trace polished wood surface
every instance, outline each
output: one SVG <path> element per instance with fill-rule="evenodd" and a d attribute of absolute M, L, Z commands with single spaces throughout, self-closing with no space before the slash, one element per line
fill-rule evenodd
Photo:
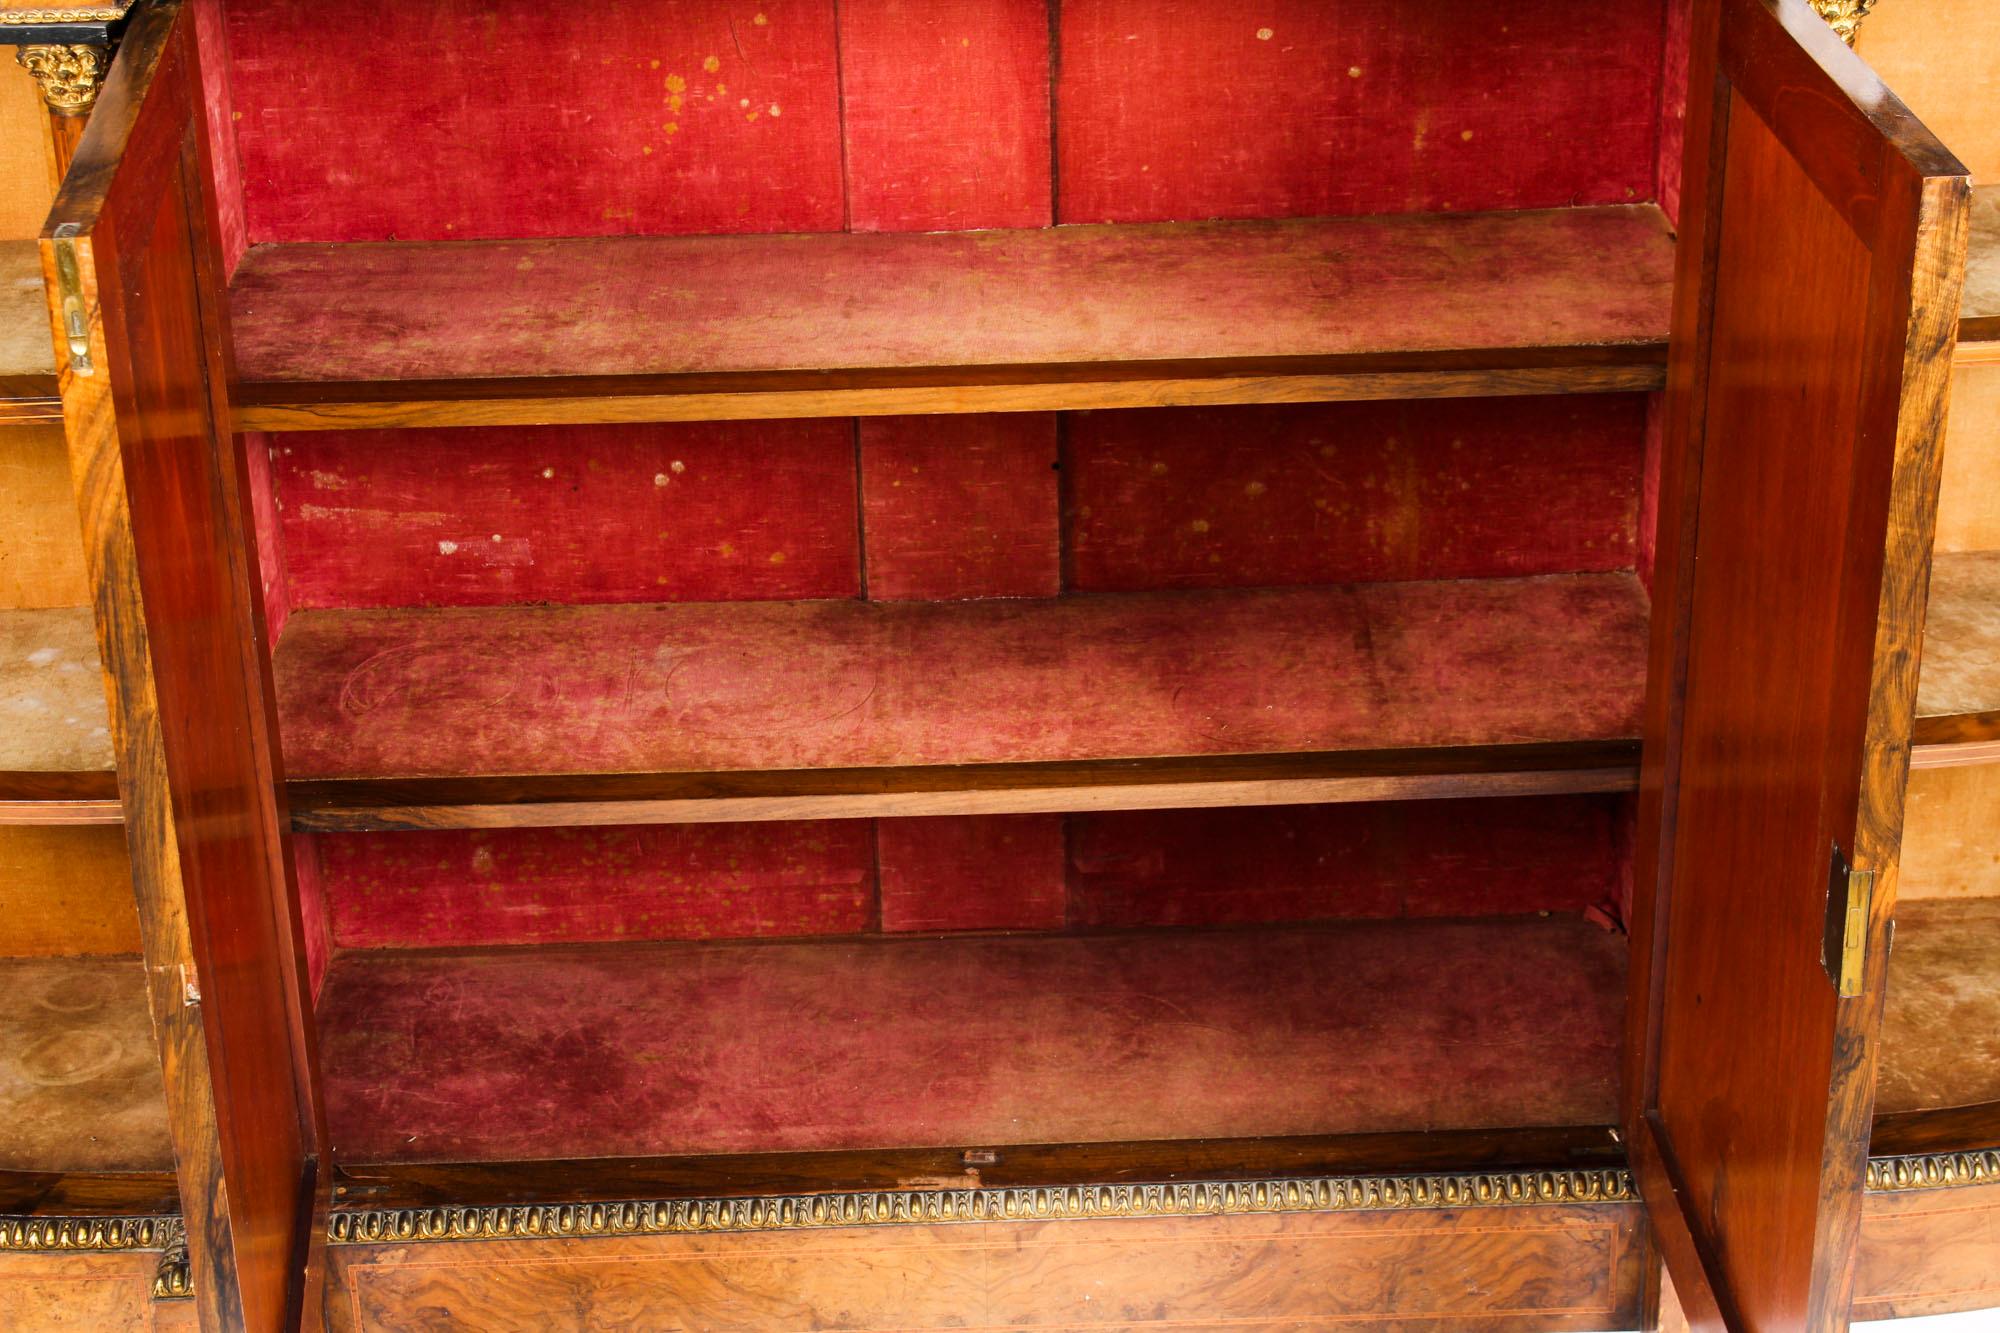
<path fill-rule="evenodd" d="M 317 1121 L 302 1081 L 312 1059 L 302 984 L 287 961 L 298 952 L 298 928 L 286 896 L 285 819 L 258 649 L 261 631 L 238 494 L 241 463 L 218 426 L 227 374 L 218 329 L 202 322 L 220 312 L 219 260 L 210 234 L 203 145 L 195 123 L 201 81 L 189 21 L 178 3 L 159 3 L 136 19 L 104 90 L 43 242 L 44 273 L 55 273 L 57 243 L 73 244 L 91 329 L 92 375 L 61 367 L 65 408 L 101 646 L 114 677 L 113 730 L 124 788 L 153 1017 L 161 1050 L 203 1328 L 277 1329 L 318 1306 L 306 1280 L 315 1237 Z"/>
<path fill-rule="evenodd" d="M 1879 1320 L 1982 1310 L 2000 1306 L 2000 1185 L 1991 1184 L 1868 1194 L 1864 1200 L 1855 1268 L 1853 1318 Z"/>
<path fill-rule="evenodd" d="M 856 1228 L 798 1234 L 338 1247 L 331 1252 L 326 1325 L 343 1331 L 433 1328 L 440 1310 L 456 1324 L 490 1330 L 583 1330 L 609 1327 L 812 1328 L 835 1330 L 1328 1327 L 1499 1333 L 1635 1326 L 1644 1266 L 1643 1224 L 1635 1204 L 1600 1205 Z"/>
<path fill-rule="evenodd" d="M 114 1252 L 0 1253 L 0 1303 L 8 1327 L 21 1333 L 54 1333 L 58 1330 L 87 1330 L 91 1333 L 164 1333 L 195 1329 L 197 1314 L 190 1300 L 155 1301 L 151 1293 L 160 1255 L 147 1251 Z"/>
<path fill-rule="evenodd" d="M 1670 889 L 1654 910 L 1658 1020 L 1653 1070 L 1640 1095 L 1660 1169 L 1641 1176 L 1656 1215 L 1675 1209 L 1693 1245 L 1666 1251 L 1685 1299 L 1691 1283 L 1715 1275 L 1718 1303 L 1740 1330 L 1836 1328 L 1846 1314 L 1897 851 L 1950 344 L 1955 333 L 1968 189 L 1961 169 L 1802 2 L 1725 0 L 1697 8 L 1697 34 L 1718 32 L 1722 99 L 1689 157 L 1709 189 L 1690 230 L 1705 252 L 1697 286 L 1682 290 L 1675 331 L 1695 338 L 1689 362 L 1670 371 L 1670 451 L 1699 472 L 1662 488 L 1670 503 L 1693 488 L 1694 506 L 1663 522 L 1663 561 L 1685 579 L 1686 681 L 1656 674 L 1648 742 L 1670 745 L 1675 770 L 1641 837 L 1642 855 L 1668 857 L 1641 872 Z M 1821 958 L 1831 845 L 1877 878 L 1863 994 L 1842 1002 Z M 1697 1329 L 1722 1318 L 1689 1308 Z M 1781 529 L 1767 521 L 1777 507 L 1792 516 Z"/>
<path fill-rule="evenodd" d="M 239 429 L 839 416 L 1657 388 L 1672 249 L 1663 217 L 1647 206 L 1480 215 L 1077 227 L 965 234 L 860 234 L 271 246 L 252 249 L 232 281 L 232 302 L 243 383 L 234 397 Z M 665 326 L 686 335 L 663 341 L 649 332 Z"/>

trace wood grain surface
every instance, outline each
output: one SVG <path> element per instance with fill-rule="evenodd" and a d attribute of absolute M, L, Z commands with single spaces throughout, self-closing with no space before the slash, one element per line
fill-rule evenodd
<path fill-rule="evenodd" d="M 1802 3 L 1731 0 L 1697 9 L 1697 31 L 1718 34 L 1724 103 L 1701 129 L 1714 137 L 1689 159 L 1723 189 L 1697 232 L 1704 262 L 1683 307 L 1700 369 L 1676 370 L 1670 397 L 1700 401 L 1670 410 L 1668 449 L 1698 459 L 1697 504 L 1676 516 L 1672 568 L 1699 553 L 1685 625 L 1686 695 L 1672 673 L 1654 680 L 1662 731 L 1680 737 L 1670 803 L 1650 813 L 1670 846 L 1664 947 L 1650 984 L 1658 987 L 1657 1084 L 1640 1092 L 1657 1164 L 1641 1176 L 1656 1214 L 1672 1209 L 1687 1233 L 1667 1250 L 1685 1299 L 1703 1278 L 1719 1278 L 1715 1307 L 1688 1310 L 1695 1327 L 1714 1327 L 1733 1306 L 1732 1327 L 1828 1329 L 1845 1319 L 1874 1071 L 1873 1061 L 1916 681 L 1941 427 L 1969 194 L 1962 169 Z M 1831 845 L 1877 877 L 1864 994 L 1841 1003 L 1820 957 Z M 1796 518 L 1779 531 L 1765 520 L 1777 504 Z M 1696 453 L 1704 436 L 1732 447 Z"/>
<path fill-rule="evenodd" d="M 194 120 L 200 68 L 181 4 L 152 5 L 133 22 L 56 204 L 43 246 L 44 273 L 55 272 L 57 229 L 74 248 L 89 326 L 93 374 L 62 366 L 63 397 L 100 643 L 114 679 L 112 729 L 124 790 L 151 1009 L 163 1064 L 201 1322 L 206 1330 L 278 1328 L 318 1313 L 312 1280 L 315 1119 L 304 1079 L 311 1063 L 295 922 L 286 901 L 285 820 L 266 679 L 257 664 L 261 634 L 239 495 L 241 461 L 220 429 L 227 371 L 219 319 L 222 302 L 201 138 Z"/>
<path fill-rule="evenodd" d="M 835 1330 L 1161 1328 L 1352 1328 L 1498 1333 L 1627 1327 L 1636 1323 L 1643 1251 L 1638 1207 L 1626 1204 L 1259 1217 L 987 1224 L 860 1229 L 798 1235 L 344 1247 L 333 1251 L 326 1322 L 331 1330 L 422 1329 L 433 1310 L 489 1330 L 583 1330 L 610 1326 L 736 1328 L 809 1327 Z"/>

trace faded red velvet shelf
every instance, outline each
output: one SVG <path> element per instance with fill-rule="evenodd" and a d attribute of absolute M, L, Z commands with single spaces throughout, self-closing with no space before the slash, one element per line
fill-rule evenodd
<path fill-rule="evenodd" d="M 307 828 L 646 822 L 1143 807 L 1623 789 L 1632 786 L 1647 633 L 1648 598 L 1630 573 L 1277 589 L 1080 595 L 1052 599 L 893 603 L 842 601 L 301 612 L 292 615 L 274 658 L 294 817 Z"/>
<path fill-rule="evenodd" d="M 238 426 L 258 429 L 827 416 L 1652 389 L 1662 384 L 1673 266 L 1670 228 L 1657 207 L 1637 205 L 1476 214 L 1078 226 L 990 232 L 763 235 L 264 245 L 249 250 L 232 282 Z"/>
<path fill-rule="evenodd" d="M 319 1011 L 328 1114 L 336 1155 L 347 1163 L 696 1154 L 1590 1125 L 1613 1121 L 1625 963 L 1623 938 L 1570 916 L 1449 922 L 1389 922 L 1176 934 L 608 946 L 440 954 L 364 952 L 335 960 Z"/>
<path fill-rule="evenodd" d="M 2000 993 L 2000 899 L 1913 899 L 1898 903 L 1877 1084 L 1876 1113 L 1885 1115 L 2000 1103 Z"/>
<path fill-rule="evenodd" d="M 35 241 L 0 241 L 0 422 L 61 420 L 48 309 L 43 287 L 39 254 Z"/>

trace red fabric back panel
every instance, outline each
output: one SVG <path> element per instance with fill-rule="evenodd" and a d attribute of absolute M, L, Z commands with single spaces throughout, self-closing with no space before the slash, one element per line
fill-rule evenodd
<path fill-rule="evenodd" d="M 291 606 L 287 554 L 274 471 L 276 447 L 263 432 L 250 432 L 243 435 L 254 553 L 259 575 L 269 638 L 275 644 L 284 627 Z"/>
<path fill-rule="evenodd" d="M 881 929 L 887 933 L 980 930 L 1059 930 L 1064 924 L 1067 900 L 1064 815 L 912 818 L 877 821 L 877 840 L 881 898 Z"/>
<path fill-rule="evenodd" d="M 1665 1 L 1519 0 L 1497 16 L 1431 0 L 1064 0 L 795 0 L 611 0 L 587 7 L 508 0 L 328 6 L 281 0 L 224 0 L 231 86 L 211 100 L 233 117 L 249 242 L 1032 226 L 1048 222 L 1498 209 L 1646 200 L 1656 195 Z M 1051 100 L 1050 13 L 1060 12 L 1059 73 Z"/>
<path fill-rule="evenodd" d="M 878 600 L 1051 596 L 1066 586 L 1079 591 L 1258 586 L 1632 569 L 1641 549 L 1642 486 L 1658 474 L 1645 396 L 1613 395 L 1098 412 L 1058 418 L 1045 414 L 879 418 L 861 421 L 858 502 L 854 424 L 848 420 L 304 433 L 281 437 L 273 464 L 284 543 L 264 553 L 299 608 L 850 597 L 862 592 Z"/>
<path fill-rule="evenodd" d="M 322 990 L 334 946 L 327 898 L 320 867 L 319 839 L 316 835 L 296 834 L 291 839 L 310 991 L 316 1003 Z"/>
<path fill-rule="evenodd" d="M 1678 223 L 1689 89 L 1688 84 L 1689 29 L 1691 20 L 1692 0 L 1666 0 L 1666 32 L 1660 113 L 1657 200 L 1670 221 Z"/>
<path fill-rule="evenodd" d="M 335 835 L 318 837 L 330 902 L 333 940 L 343 948 L 534 944 L 561 941 L 658 940 L 854 934 L 870 928 L 875 913 L 871 829 L 866 821 Z"/>
<path fill-rule="evenodd" d="M 639 939 L 651 940 L 1010 930 L 1026 931 L 1572 912 L 1618 903 L 1629 857 L 1629 800 L 1581 796 L 1150 812 L 670 826 L 316 835 L 299 840 L 318 875 L 302 874 L 302 894 L 325 897 L 332 943 L 340 948 L 425 947 Z"/>
<path fill-rule="evenodd" d="M 1057 93 L 1058 215 L 1065 222 L 1452 211 L 1629 202 L 1653 197 L 1663 0 L 1581 5 L 1572 0 L 1515 0 L 1503 8 L 1416 0 L 1063 0 Z"/>
<path fill-rule="evenodd" d="M 1070 419 L 1065 452 L 1070 587 L 1092 591 L 1474 577 L 1629 569 L 1634 562 L 1646 399 L 1623 395 L 1453 400 L 1079 413 Z"/>
<path fill-rule="evenodd" d="M 1032 414 L 870 418 L 859 421 L 867 593 L 876 600 L 1054 596 L 1061 590 L 1056 415 Z"/>
<path fill-rule="evenodd" d="M 327 432 L 284 435 L 275 462 L 293 607 L 394 606 L 852 597 L 860 589 L 853 426 L 845 419 L 774 422 Z"/>
<path fill-rule="evenodd" d="M 1048 226 L 1052 218 L 1050 87 L 1050 4 L 1042 0 L 843 0 L 838 7 L 849 219 L 853 231 L 915 231 Z"/>
<path fill-rule="evenodd" d="M 843 224 L 836 33 L 830 0 L 761 0 L 755 5 L 704 0 L 607 0 L 584 6 L 529 0 L 447 0 L 331 6 L 284 0 L 227 0 L 227 27 L 251 242 L 519 238 L 588 235 L 840 230 Z"/>
<path fill-rule="evenodd" d="M 1193 811 L 1103 813 L 1071 815 L 1070 922 L 1077 927 L 1187 926 L 1385 917 L 1432 917 L 1579 911 L 1614 900 L 1619 879 L 1614 833 L 1618 798 L 1564 798 L 1402 802 Z"/>

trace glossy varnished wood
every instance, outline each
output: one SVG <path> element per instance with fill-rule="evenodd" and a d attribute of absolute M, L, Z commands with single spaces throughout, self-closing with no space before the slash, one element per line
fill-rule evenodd
<path fill-rule="evenodd" d="M 1697 7 L 1697 40 L 1717 42 L 1717 99 L 1690 153 L 1690 230 L 1705 250 L 1701 270 L 1679 295 L 1666 450 L 1680 473 L 1663 485 L 1662 562 L 1683 585 L 1668 587 L 1669 645 L 1657 640 L 1647 738 L 1673 767 L 1644 809 L 1641 876 L 1652 882 L 1653 971 L 1634 1004 L 1659 1005 L 1634 1108 L 1652 1130 L 1657 1169 L 1640 1173 L 1656 1215 L 1674 1209 L 1688 1235 L 1674 1269 L 1680 1290 L 1717 1278 L 1714 1309 L 1687 1302 L 1694 1326 L 1752 1329 L 1832 1329 L 1845 1317 L 1873 1079 L 1873 1049 L 1911 728 L 1944 395 L 1963 257 L 1967 189 L 1962 170 L 1797 0 L 1725 0 Z M 1841 1002 L 1819 956 L 1832 844 L 1877 880 L 1864 994 Z M 1780 530 L 1767 517 L 1780 506 L 1791 518 Z"/>
<path fill-rule="evenodd" d="M 232 299 L 243 383 L 235 396 L 240 429 L 754 418 L 1006 411 L 1657 388 L 1672 247 L 1657 209 L 1621 207 L 1486 215 L 1076 227 L 954 235 L 814 235 L 272 246 L 252 250 L 234 279 Z"/>
<path fill-rule="evenodd" d="M 1157 809 L 1627 791 L 1635 786 L 1638 745 L 1630 740 L 1477 747 L 1010 764 L 633 774 L 298 780 L 287 783 L 295 829 L 318 832 L 410 828 L 489 828 Z"/>
<path fill-rule="evenodd" d="M 2000 1305 L 2000 1185 L 1986 1184 L 1932 1189 L 1869 1193 L 1864 1199 L 1855 1267 L 1853 1317 L 1872 1321 L 1989 1309 Z"/>
<path fill-rule="evenodd" d="M 307 1293 L 318 1140 L 305 1078 L 311 1055 L 302 985 L 289 963 L 299 940 L 286 892 L 285 818 L 258 644 L 262 635 L 238 495 L 241 461 L 217 426 L 224 418 L 220 280 L 204 190 L 205 146 L 196 128 L 201 83 L 190 23 L 177 3 L 153 5 L 136 21 L 107 82 L 42 244 L 45 276 L 54 277 L 57 236 L 74 247 L 90 324 L 93 374 L 61 366 L 66 417 L 101 646 L 114 680 L 113 715 L 155 1028 L 159 1036 L 202 1325 L 209 1330 L 283 1328 L 318 1305 Z"/>
<path fill-rule="evenodd" d="M 1295 1213 L 1268 1216 L 997 1223 L 842 1229 L 801 1234 L 344 1247 L 333 1250 L 327 1302 L 329 1329 L 424 1329 L 441 1309 L 457 1322 L 490 1330 L 582 1330 L 606 1327 L 815 1328 L 838 1330 L 1321 1327 L 1497 1333 L 1630 1327 L 1637 1321 L 1644 1258 L 1643 1225 L 1635 1204 L 1606 1204 L 1401 1212 Z"/>

